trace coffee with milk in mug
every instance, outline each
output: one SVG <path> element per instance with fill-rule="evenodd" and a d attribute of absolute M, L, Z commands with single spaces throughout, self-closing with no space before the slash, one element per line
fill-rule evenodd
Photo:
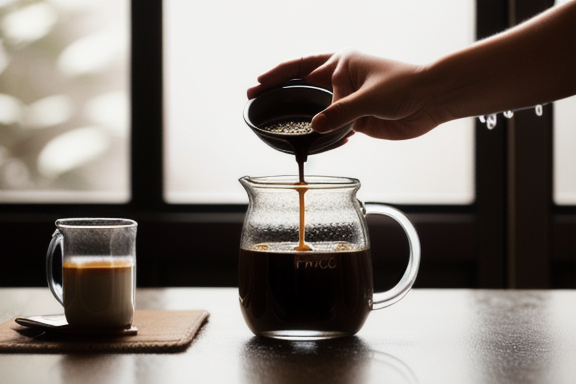
<path fill-rule="evenodd" d="M 134 291 L 135 269 L 132 261 L 129 257 L 123 260 L 120 258 L 108 260 L 104 259 L 84 260 L 87 258 L 70 258 L 63 264 L 63 295 L 65 314 L 68 323 L 73 325 L 115 327 L 129 327 L 133 321 L 134 303 Z"/>
<path fill-rule="evenodd" d="M 122 219 L 92 218 L 80 218 L 78 219 L 61 219 L 56 221 L 57 230 L 54 234 L 47 253 L 47 270 L 48 284 L 55 297 L 64 307 L 64 312 L 67 322 L 73 326 L 98 328 L 129 328 L 132 324 L 135 308 L 136 253 L 135 246 L 137 224 L 134 220 Z M 62 258 L 62 283 L 55 281 L 53 272 L 54 256 L 58 248 L 61 248 Z"/>

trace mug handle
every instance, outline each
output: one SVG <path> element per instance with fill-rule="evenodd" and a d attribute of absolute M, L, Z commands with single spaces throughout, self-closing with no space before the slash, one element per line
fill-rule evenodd
<path fill-rule="evenodd" d="M 381 309 L 396 303 L 404 297 L 409 291 L 415 282 L 420 262 L 421 249 L 418 235 L 414 227 L 407 217 L 400 211 L 392 207 L 383 204 L 369 203 L 365 203 L 366 215 L 377 214 L 387 216 L 395 220 L 404 230 L 408 238 L 410 251 L 408 265 L 406 270 L 400 280 L 394 287 L 387 291 L 373 294 L 373 309 Z"/>
<path fill-rule="evenodd" d="M 61 232 L 57 229 L 54 233 L 48 248 L 46 260 L 46 270 L 48 285 L 52 293 L 57 300 L 63 305 L 63 291 L 62 284 L 56 282 L 54 278 L 53 269 L 53 257 L 57 247 L 60 246 L 62 253 L 64 252 L 63 247 L 63 236 Z"/>

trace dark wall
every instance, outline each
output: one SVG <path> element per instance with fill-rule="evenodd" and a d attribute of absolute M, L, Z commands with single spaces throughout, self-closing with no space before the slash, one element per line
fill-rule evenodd
<path fill-rule="evenodd" d="M 244 215 L 239 213 L 227 214 L 187 214 L 158 217 L 135 217 L 139 223 L 137 241 L 138 285 L 142 287 L 165 286 L 237 286 L 237 261 L 241 230 Z M 472 223 L 463 224 L 464 219 L 452 224 L 455 240 L 444 239 L 425 223 L 416 223 L 421 239 L 423 256 L 417 285 L 424 287 L 476 287 L 477 283 L 473 252 L 474 232 Z M 4 220 L 0 222 L 0 241 L 2 249 L 3 266 L 0 270 L 0 286 L 45 286 L 45 257 L 48 244 L 55 227 L 51 218 L 46 217 L 40 220 L 29 218 L 17 220 Z M 404 232 L 392 222 L 380 218 L 368 220 L 371 236 L 376 287 L 392 286 L 403 273 L 407 261 L 408 247 Z"/>
<path fill-rule="evenodd" d="M 137 242 L 138 285 L 142 287 L 185 286 L 236 286 L 238 248 L 244 214 L 240 213 L 229 213 L 205 214 L 136 215 L 131 217 L 139 222 Z M 477 255 L 476 223 L 471 215 L 447 215 L 443 220 L 433 220 L 428 216 L 411 215 L 411 219 L 419 232 L 422 248 L 422 260 L 416 286 L 439 288 L 482 288 L 480 261 Z M 54 229 L 54 217 L 47 215 L 40 217 L 32 215 L 5 217 L 0 216 L 0 256 L 2 260 L 0 271 L 0 286 L 6 287 L 27 286 L 46 286 L 45 273 L 45 257 L 47 247 Z M 392 286 L 400 277 L 406 265 L 408 248 L 404 233 L 397 225 L 385 218 L 369 218 L 369 225 L 376 289 L 382 289 Z M 564 220 L 554 233 L 554 258 L 550 261 L 552 266 L 552 288 L 576 288 L 576 223 Z"/>

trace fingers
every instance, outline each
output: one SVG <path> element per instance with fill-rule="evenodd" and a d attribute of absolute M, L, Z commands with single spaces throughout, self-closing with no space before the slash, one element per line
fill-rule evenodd
<path fill-rule="evenodd" d="M 327 133 L 350 123 L 365 115 L 364 114 L 359 106 L 363 104 L 357 101 L 358 98 L 356 92 L 334 102 L 323 111 L 319 113 L 312 119 L 311 126 L 315 131 L 322 133 Z"/>
<path fill-rule="evenodd" d="M 304 78 L 317 68 L 326 62 L 333 54 L 322 54 L 320 55 L 309 56 L 284 62 L 258 77 L 259 84 L 248 89 L 247 95 L 250 100 L 262 92 L 268 89 L 283 83 L 289 80 L 299 78 Z"/>
<path fill-rule="evenodd" d="M 315 68 L 307 75 L 306 74 L 306 79 L 310 84 L 322 87 L 326 89 L 333 90 L 334 86 L 333 81 L 333 75 L 335 71 L 338 66 L 339 60 L 339 56 L 336 54 L 330 56 L 325 62 L 319 65 Z"/>
<path fill-rule="evenodd" d="M 362 98 L 355 93 L 344 98 L 334 103 L 314 117 L 312 121 L 312 128 L 316 131 L 322 133 L 326 133 L 342 127 L 353 122 L 353 130 L 374 138 L 390 140 L 402 140 L 411 139 L 422 135 L 434 128 L 436 125 L 428 118 L 424 117 L 407 117 L 399 120 L 382 118 L 371 115 L 369 111 L 362 108 L 366 103 Z"/>
<path fill-rule="evenodd" d="M 285 81 L 296 78 L 304 78 L 315 69 L 326 62 L 331 56 L 331 54 L 323 54 L 321 55 L 317 55 L 304 57 L 288 61 L 280 64 L 271 70 L 259 76 L 258 81 L 262 84 L 272 84 Z"/>

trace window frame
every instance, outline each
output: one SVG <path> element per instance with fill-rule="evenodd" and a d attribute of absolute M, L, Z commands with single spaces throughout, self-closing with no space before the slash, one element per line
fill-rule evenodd
<path fill-rule="evenodd" d="M 552 108 L 548 105 L 541 119 L 519 113 L 509 120 L 499 115 L 497 127 L 489 131 L 479 120 L 475 124 L 475 203 L 468 205 L 395 205 L 409 216 L 416 226 L 422 240 L 424 256 L 418 286 L 441 287 L 445 270 L 456 276 L 460 271 L 449 267 L 453 263 L 459 263 L 473 271 L 463 286 L 470 287 L 499 288 L 552 287 L 550 260 L 559 260 L 573 267 L 576 263 L 571 250 L 576 248 L 569 235 L 553 237 L 552 233 L 570 233 L 576 226 L 576 207 L 559 207 L 552 204 L 551 183 L 551 162 Z M 131 0 L 131 67 L 130 202 L 122 204 L 0 204 L 0 230 L 5 233 L 19 223 L 39 223 L 38 232 L 52 233 L 55 218 L 76 216 L 106 216 L 131 217 L 139 222 L 139 269 L 152 270 L 160 266 L 155 253 L 163 249 L 154 247 L 153 240 L 163 236 L 175 242 L 166 245 L 166 252 L 177 252 L 183 257 L 194 257 L 188 244 L 180 239 L 190 236 L 185 232 L 207 227 L 225 227 L 229 243 L 220 254 L 227 264 L 226 279 L 218 278 L 218 261 L 191 265 L 211 269 L 213 273 L 196 281 L 202 285 L 233 285 L 235 247 L 246 206 L 231 204 L 167 204 L 163 198 L 163 109 L 162 0 Z M 477 1 L 477 38 L 481 39 L 501 31 L 522 18 L 552 5 L 550 0 L 530 2 L 535 9 L 517 0 Z M 535 149 L 525 143 L 524 130 L 514 128 L 523 124 L 542 126 L 538 138 L 546 143 L 538 158 L 545 163 L 538 170 L 537 179 L 543 186 L 542 191 L 527 200 L 521 189 L 532 182 L 521 166 Z M 172 285 L 170 281 L 151 273 L 138 279 L 140 286 Z M 535 246 L 541 253 L 529 258 L 522 258 L 522 252 L 529 252 Z M 534 205 L 538 207 L 537 226 L 531 226 Z M 26 236 L 26 225 L 19 227 L 16 239 Z M 563 254 L 559 259 L 551 255 L 552 249 Z M 373 228 L 389 224 L 371 223 Z M 10 243 L 15 250 L 18 239 Z M 39 244 L 37 252 L 47 244 Z"/>

